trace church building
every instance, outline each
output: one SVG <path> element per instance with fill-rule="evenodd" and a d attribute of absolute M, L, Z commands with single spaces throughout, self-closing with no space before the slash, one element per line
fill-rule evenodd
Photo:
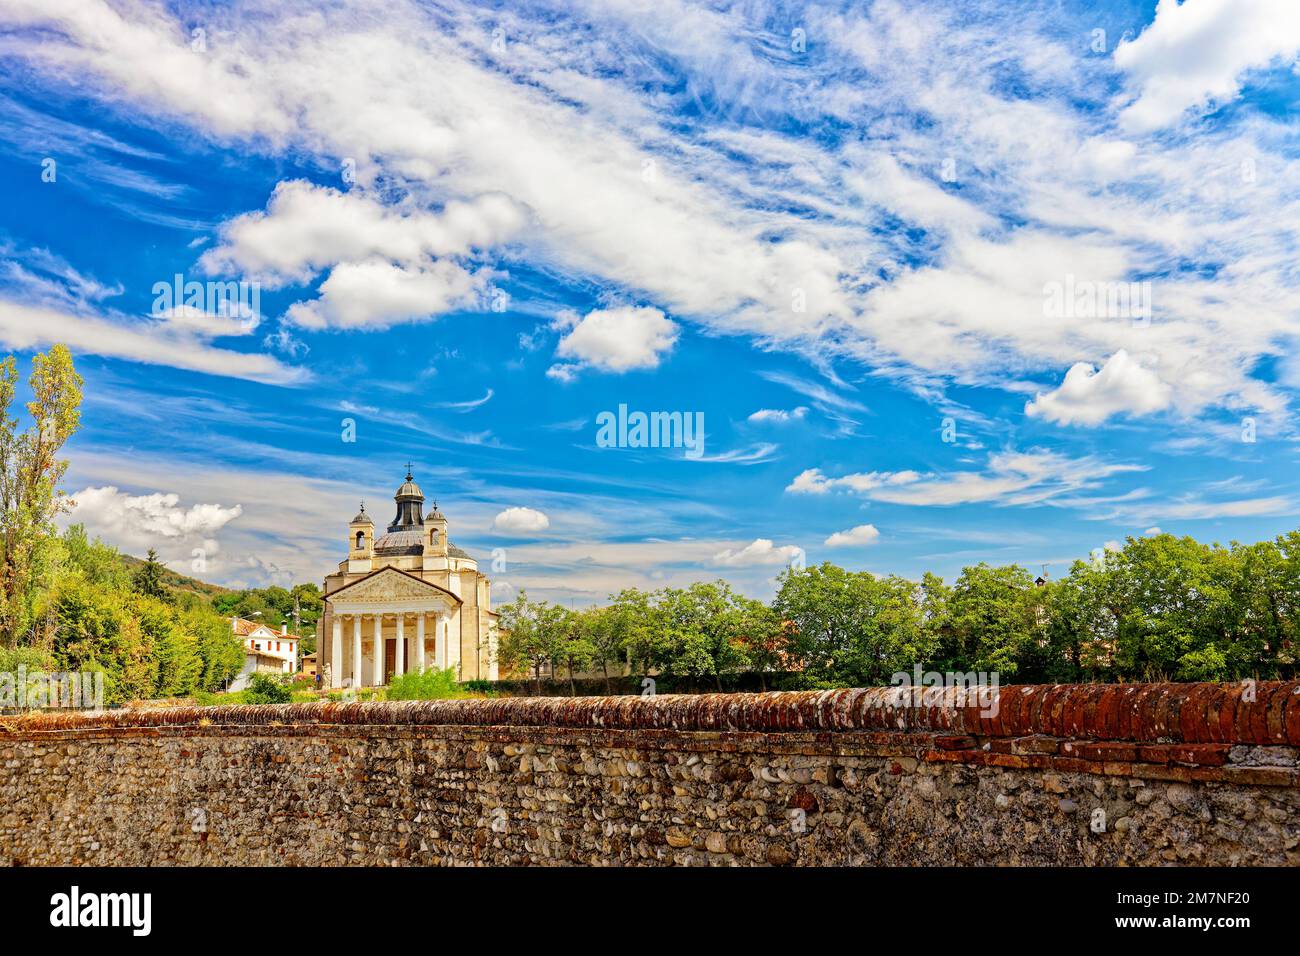
<path fill-rule="evenodd" d="M 461 680 L 497 678 L 497 614 L 491 610 L 490 583 L 471 556 L 448 540 L 448 521 L 435 504 L 429 514 L 423 514 L 424 496 L 409 470 L 395 496 L 396 516 L 381 535 L 363 506 L 348 526 L 348 556 L 324 582 L 325 611 L 318 626 L 319 669 L 329 687 L 385 686 L 391 677 L 412 670 L 455 668 Z"/>

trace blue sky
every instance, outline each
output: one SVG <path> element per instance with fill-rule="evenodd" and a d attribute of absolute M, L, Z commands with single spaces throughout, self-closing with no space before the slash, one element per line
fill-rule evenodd
<path fill-rule="evenodd" d="M 174 568 L 236 587 L 321 579 L 341 557 L 358 499 L 386 522 L 407 462 L 450 520 L 452 539 L 478 557 L 502 600 L 517 590 L 582 605 L 626 586 L 654 587 L 720 577 L 761 598 L 788 563 L 829 561 L 876 572 L 953 574 L 979 559 L 1063 573 L 1072 559 L 1152 528 L 1222 542 L 1265 538 L 1296 526 L 1295 342 L 1300 334 L 1295 97 L 1300 11 L 1290 0 L 1081 3 L 333 3 L 322 5 L 11 0 L 0 11 L 0 345 L 24 355 L 66 341 L 87 381 L 83 429 L 69 448 L 73 518 L 131 553 L 155 547 Z M 618 409 L 704 414 L 705 449 L 600 447 L 596 417 Z M 193 282 L 247 281 L 258 290 L 256 315 L 158 304 L 156 283 Z"/>

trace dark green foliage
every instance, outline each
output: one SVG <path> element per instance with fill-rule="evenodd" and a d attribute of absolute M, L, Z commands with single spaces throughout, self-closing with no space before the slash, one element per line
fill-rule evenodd
<path fill-rule="evenodd" d="M 156 550 L 149 548 L 146 560 L 137 570 L 133 577 L 132 587 L 135 592 L 144 596 L 157 599 L 165 599 L 169 596 L 162 580 L 163 568 L 158 560 Z"/>
<path fill-rule="evenodd" d="M 249 685 L 243 694 L 244 703 L 252 704 L 288 703 L 292 701 L 292 691 L 287 680 L 283 676 L 260 673 L 256 673 L 251 676 Z"/>
<path fill-rule="evenodd" d="M 800 665 L 809 687 L 864 686 L 884 684 L 895 671 L 910 670 L 914 663 L 933 660 L 937 641 L 935 629 L 925 627 L 914 584 L 899 577 L 878 578 L 868 572 L 851 572 L 828 563 L 819 566 L 784 572 L 774 606 L 777 615 L 792 627 L 785 654 Z"/>

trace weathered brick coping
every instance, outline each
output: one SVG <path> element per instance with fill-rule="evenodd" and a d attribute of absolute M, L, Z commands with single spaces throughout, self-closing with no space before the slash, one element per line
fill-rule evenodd
<path fill-rule="evenodd" d="M 932 735 L 939 749 L 966 750 L 964 738 L 1054 738 L 1064 741 L 1300 746 L 1300 681 L 1287 682 L 1166 684 L 1030 685 L 1001 687 L 995 715 L 979 702 L 961 703 L 952 687 L 933 706 L 901 696 L 897 688 L 881 688 L 751 694 L 686 695 L 298 704 L 117 710 L 96 714 L 51 712 L 0 719 L 0 736 L 25 737 L 49 732 L 205 726 L 334 725 L 427 725 L 778 733 L 886 731 Z"/>

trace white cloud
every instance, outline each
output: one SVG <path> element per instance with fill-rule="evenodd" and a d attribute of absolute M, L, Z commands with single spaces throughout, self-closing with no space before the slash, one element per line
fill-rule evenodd
<path fill-rule="evenodd" d="M 673 347 L 678 335 L 677 326 L 658 309 L 647 307 L 618 307 L 591 311 L 580 320 L 569 319 L 570 328 L 557 345 L 556 354 L 561 358 L 577 360 L 577 367 L 561 364 L 553 377 L 569 376 L 583 366 L 616 373 L 657 367 L 663 355 Z"/>
<path fill-rule="evenodd" d="M 686 456 L 685 460 L 702 463 L 728 463 L 746 465 L 756 464 L 770 460 L 779 449 L 779 445 L 773 443 L 762 442 L 749 446 L 741 447 L 714 454 L 696 457 Z"/>
<path fill-rule="evenodd" d="M 131 554 L 141 556 L 152 547 L 167 561 L 184 561 L 187 567 L 178 568 L 184 573 L 191 573 L 189 563 L 195 559 L 194 550 L 198 549 L 203 562 L 214 559 L 221 547 L 214 537 L 243 513 L 242 505 L 198 504 L 183 507 L 178 493 L 128 494 L 113 486 L 86 487 L 71 496 L 75 504 L 67 521 L 84 524 L 90 537 L 99 537 Z"/>
<path fill-rule="evenodd" d="M 1157 526 L 1153 526 L 1146 529 L 1142 532 L 1143 536 L 1151 537 L 1160 535 L 1162 532 L 1161 528 Z"/>
<path fill-rule="evenodd" d="M 320 286 L 318 299 L 293 304 L 286 312 L 286 320 L 305 328 L 379 329 L 474 305 L 487 287 L 486 276 L 472 274 L 450 260 L 439 260 L 422 267 L 403 268 L 378 258 L 362 262 L 338 264 Z"/>
<path fill-rule="evenodd" d="M 102 0 L 12 0 L 3 7 L 7 54 L 38 80 L 85 90 L 122 115 L 142 110 L 150 123 L 194 128 L 218 141 L 331 166 L 354 159 L 357 192 L 383 210 L 359 208 L 318 187 L 294 187 L 329 227 L 320 238 L 296 228 L 312 216 L 235 220 L 218 255 L 286 277 L 377 257 L 405 273 L 422 274 L 431 257 L 460 257 L 471 233 L 443 221 L 449 205 L 500 196 L 509 210 L 526 210 L 526 226 L 503 235 L 531 266 L 664 311 L 678 321 L 831 360 L 855 360 L 933 396 L 951 382 L 1021 391 L 1025 378 L 1068 367 L 1082 356 L 1152 355 L 1176 413 L 1191 417 L 1212 406 L 1253 410 L 1285 422 L 1289 395 L 1251 372 L 1300 334 L 1294 175 L 1284 123 L 1252 108 L 1195 137 L 1147 137 L 1135 144 L 1115 122 L 1128 100 L 1110 94 L 1126 76 L 1139 96 L 1134 110 L 1181 108 L 1180 75 L 1229 96 L 1250 67 L 1290 43 L 1293 3 L 1161 2 L 1156 24 L 1111 58 L 1086 55 L 1084 41 L 1096 14 L 1062 9 L 1050 15 L 981 0 L 961 11 L 896 2 L 805 8 L 800 21 L 818 43 L 816 71 L 804 59 L 756 52 L 753 7 L 621 4 L 499 11 L 511 52 L 498 57 L 479 11 L 451 0 L 436 15 L 414 3 L 355 0 L 309 13 L 289 3 L 247 18 L 226 7 L 204 12 L 216 42 L 200 57 L 188 48 L 189 23 L 168 7 L 132 3 L 129 17 Z M 1155 315 L 1149 329 L 1114 319 L 1044 320 L 1041 287 L 1070 273 L 1090 282 L 1152 276 Z M 844 146 L 785 134 L 825 122 L 867 131 Z M 362 322 L 361 306 L 323 299 L 309 321 Z M 1225 53 L 1199 56 L 1200 37 L 1219 33 Z M 403 300 L 373 315 L 380 325 L 412 311 Z M 552 367 L 553 378 L 573 378 L 586 366 L 578 359 Z M 436 225 L 457 240 L 441 246 L 424 241 Z M 306 251 L 269 241 L 280 227 Z M 355 243 L 337 223 L 355 225 Z M 1243 178 L 1247 160 L 1261 175 Z"/>
<path fill-rule="evenodd" d="M 1293 496 L 1275 495 L 1244 498 L 1226 498 L 1194 492 L 1167 498 L 1152 499 L 1147 496 L 1112 502 L 1102 500 L 1090 503 L 1086 499 L 1080 500 L 1079 505 L 1092 505 L 1092 512 L 1088 517 L 1098 520 L 1131 523 L 1142 523 L 1153 520 L 1170 521 L 1209 520 L 1287 515 L 1297 510 L 1298 502 Z M 1157 528 L 1146 531 L 1144 535 L 1160 533 Z"/>
<path fill-rule="evenodd" d="M 383 328 L 477 305 L 486 292 L 491 270 L 471 271 L 453 258 L 501 244 L 525 225 L 524 209 L 501 194 L 482 195 L 468 202 L 451 201 L 439 212 L 385 205 L 360 190 L 348 193 L 298 180 L 279 183 L 265 210 L 240 215 L 221 227 L 221 243 L 201 256 L 199 265 L 211 274 L 248 274 L 271 286 L 307 283 L 322 271 L 329 270 L 316 299 L 292 304 L 285 314 L 288 321 L 306 328 Z"/>
<path fill-rule="evenodd" d="M 843 547 L 869 545 L 875 542 L 879 537 L 879 530 L 872 524 L 858 525 L 848 530 L 835 532 L 826 539 L 824 544 L 829 547 Z"/>
<path fill-rule="evenodd" d="M 900 485 L 918 481 L 924 476 L 914 471 L 857 473 L 847 475 L 837 478 L 828 478 L 818 469 L 814 468 L 805 470 L 795 477 L 785 490 L 796 493 L 823 494 L 836 488 L 861 493 L 869 493 L 875 489 L 891 485 Z"/>
<path fill-rule="evenodd" d="M 295 358 L 301 357 L 311 351 L 308 345 L 293 334 L 288 328 L 282 327 L 272 333 L 268 333 L 262 342 L 265 347 L 273 348 Z"/>
<path fill-rule="evenodd" d="M 273 384 L 293 385 L 308 381 L 312 377 L 308 370 L 291 367 L 266 354 L 237 352 L 210 345 L 211 325 L 206 329 L 194 323 L 172 321 L 165 317 L 146 321 L 130 321 L 120 315 L 116 320 L 72 314 L 54 309 L 0 300 L 0 341 L 6 348 L 20 350 L 44 348 L 56 342 L 66 344 L 74 354 L 79 352 Z"/>
<path fill-rule="evenodd" d="M 1300 47 L 1300 4 L 1287 0 L 1159 0 L 1153 21 L 1136 39 L 1119 45 L 1114 54 L 1115 64 L 1126 73 L 1138 97 L 1122 111 L 1121 119 L 1129 128 L 1142 132 L 1164 126 L 1179 118 L 1186 110 L 1214 101 L 1227 102 L 1239 95 L 1242 75 L 1249 69 L 1267 66 L 1271 61 L 1293 62 Z"/>
<path fill-rule="evenodd" d="M 525 507 L 510 507 L 497 514 L 493 522 L 493 526 L 496 530 L 513 533 L 533 533 L 545 530 L 549 527 L 550 523 L 548 516 L 543 512 Z"/>
<path fill-rule="evenodd" d="M 803 549 L 793 545 L 775 546 L 771 539 L 759 538 L 737 550 L 730 548 L 721 551 L 713 556 L 713 563 L 720 566 L 733 567 L 765 566 L 789 564 L 803 555 Z"/>
<path fill-rule="evenodd" d="M 269 284 L 305 284 L 320 272 L 338 264 L 380 258 L 410 266 L 424 265 L 432 259 L 460 255 L 498 245 L 519 231 L 526 222 L 526 210 L 501 194 L 482 195 L 468 202 L 452 201 L 439 213 L 385 205 L 361 191 L 345 192 L 296 180 L 278 183 L 265 211 L 256 211 L 237 216 L 220 227 L 220 245 L 204 253 L 199 264 L 211 274 L 241 273 L 256 277 Z"/>
<path fill-rule="evenodd" d="M 1122 349 L 1111 356 L 1099 370 L 1087 363 L 1077 363 L 1069 369 L 1061 386 L 1052 392 L 1039 394 L 1025 405 L 1025 414 L 1031 417 L 1040 417 L 1057 424 L 1095 426 L 1118 414 L 1144 415 L 1168 408 L 1171 402 L 1171 389 L 1154 371 L 1144 366 Z"/>
<path fill-rule="evenodd" d="M 1120 473 L 1145 470 L 1143 466 L 1108 463 L 1092 457 L 1073 458 L 1050 451 L 1038 449 L 1024 452 L 1006 451 L 990 455 L 984 471 L 958 471 L 946 475 L 922 474 L 914 471 L 857 473 L 829 479 L 818 469 L 808 469 L 796 476 L 786 490 L 793 493 L 822 494 L 838 489 L 862 495 L 873 500 L 897 504 L 925 506 L 943 506 L 974 503 L 994 503 L 1000 505 L 1030 505 L 1050 502 L 1078 490 L 1095 487 L 1100 480 Z"/>
<path fill-rule="evenodd" d="M 775 409 L 760 409 L 750 414 L 747 420 L 753 423 L 761 423 L 784 424 L 805 418 L 808 410 L 806 406 L 800 406 L 791 410 Z"/>

